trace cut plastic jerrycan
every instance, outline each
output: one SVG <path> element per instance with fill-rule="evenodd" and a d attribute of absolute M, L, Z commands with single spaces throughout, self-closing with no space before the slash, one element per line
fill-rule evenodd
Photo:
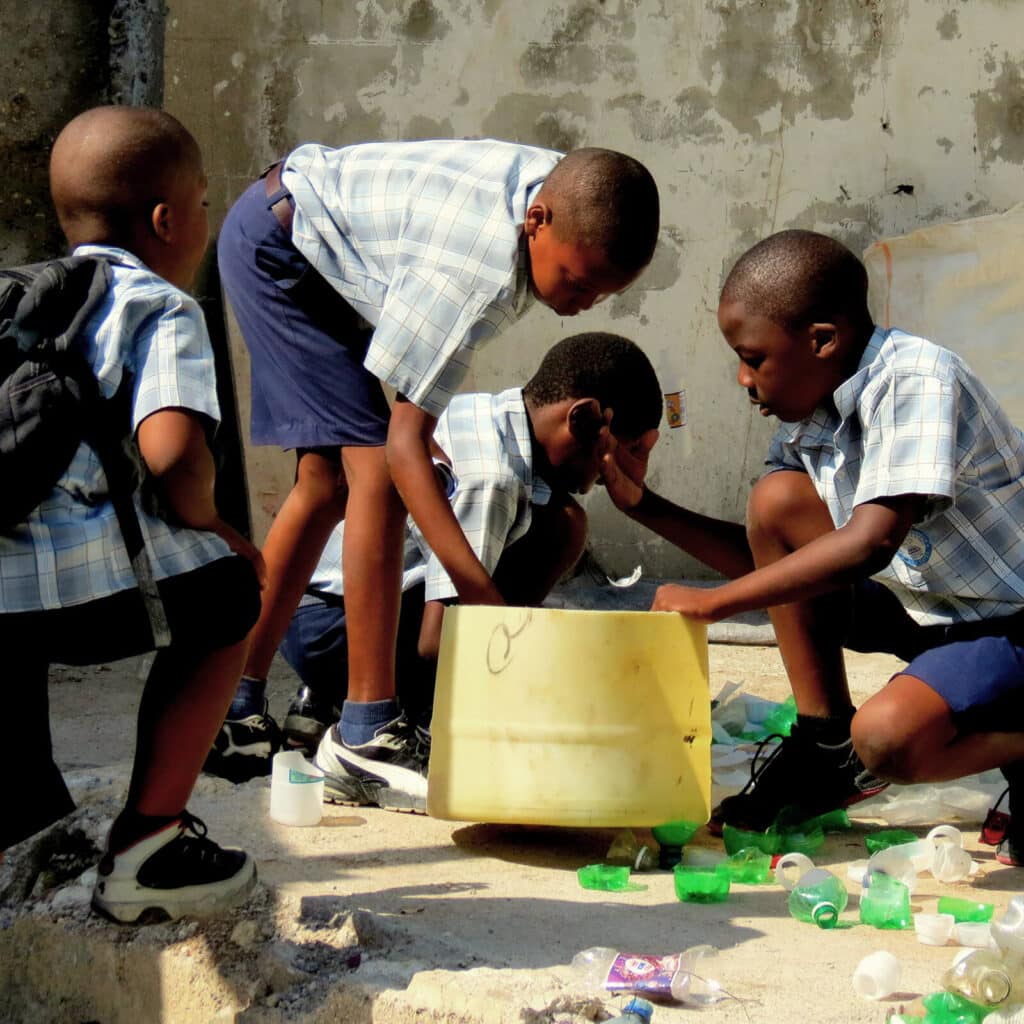
<path fill-rule="evenodd" d="M 446 609 L 440 646 L 433 718 L 427 813 L 442 819 L 571 826 L 625 827 L 654 825 L 682 819 L 703 824 L 710 816 L 710 711 L 706 627 L 674 613 L 586 611 L 484 606 L 457 606 Z"/>

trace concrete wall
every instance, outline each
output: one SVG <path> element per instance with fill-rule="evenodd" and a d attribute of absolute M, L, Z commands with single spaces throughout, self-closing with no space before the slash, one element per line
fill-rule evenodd
<path fill-rule="evenodd" d="M 0 163 L 4 170 L 3 204 L 0 208 L 0 263 L 11 264 L 40 259 L 61 253 L 65 246 L 50 205 L 47 177 L 49 151 L 58 131 L 75 114 L 100 103 L 161 104 L 163 89 L 163 10 L 161 0 L 35 0 L 0 3 L 0 37 L 5 58 L 0 63 Z"/>
<path fill-rule="evenodd" d="M 872 240 L 930 223 L 1002 210 L 1020 199 L 1024 153 L 1024 62 L 1015 41 L 1024 38 L 1024 4 L 993 0 L 542 0 L 253 0 L 228 6 L 204 0 L 168 0 L 165 103 L 192 127 L 206 152 L 215 220 L 264 164 L 305 140 L 340 145 L 362 140 L 488 135 L 559 148 L 598 143 L 631 152 L 651 166 L 663 195 L 663 232 L 654 264 L 630 292 L 576 319 L 562 321 L 541 307 L 478 356 L 469 386 L 492 390 L 526 380 L 548 345 L 576 329 L 609 329 L 631 336 L 649 351 L 666 391 L 686 390 L 686 426 L 664 433 L 651 465 L 654 487 L 706 513 L 741 518 L 748 486 L 756 478 L 770 425 L 758 419 L 734 381 L 734 359 L 716 332 L 715 311 L 722 274 L 745 248 L 770 231 L 797 225 L 836 234 L 858 251 Z M 589 500 L 596 554 L 611 572 L 627 571 L 639 561 L 654 575 L 693 571 L 693 564 L 616 516 L 602 493 Z M 249 460 L 249 475 L 259 534 L 290 480 L 290 466 L 264 449 Z M 244 382 L 244 351 L 234 339 L 236 361 Z"/>

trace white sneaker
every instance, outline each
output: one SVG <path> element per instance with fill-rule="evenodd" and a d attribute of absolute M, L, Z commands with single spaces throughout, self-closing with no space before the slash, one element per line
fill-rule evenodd
<path fill-rule="evenodd" d="M 325 774 L 325 798 L 330 802 L 353 803 L 421 813 L 426 813 L 427 773 L 430 749 L 430 737 L 427 731 L 411 723 L 402 715 L 377 729 L 372 740 L 360 745 L 347 745 L 341 740 L 337 726 L 331 727 L 323 736 L 315 757 L 315 763 Z"/>
<path fill-rule="evenodd" d="M 93 908 L 110 919 L 125 923 L 148 923 L 190 915 L 199 917 L 210 916 L 238 904 L 256 883 L 256 867 L 253 858 L 241 849 L 223 848 L 206 838 L 206 825 L 185 811 L 181 818 L 115 855 L 108 854 L 100 861 L 92 901 Z"/>

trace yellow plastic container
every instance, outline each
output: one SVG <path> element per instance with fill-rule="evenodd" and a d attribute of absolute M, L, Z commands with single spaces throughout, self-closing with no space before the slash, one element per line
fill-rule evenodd
<path fill-rule="evenodd" d="M 458 606 L 446 609 L 441 641 L 433 718 L 427 808 L 431 816 L 452 820 L 601 827 L 656 825 L 681 819 L 703 823 L 710 815 L 710 711 L 706 627 L 673 613 L 583 611 L 508 607 Z"/>

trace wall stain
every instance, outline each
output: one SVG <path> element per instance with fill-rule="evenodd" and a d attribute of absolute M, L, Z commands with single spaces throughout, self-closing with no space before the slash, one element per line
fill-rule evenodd
<path fill-rule="evenodd" d="M 1024 62 L 1012 60 L 1007 54 L 991 89 L 973 94 L 978 150 L 983 167 L 998 159 L 1015 164 L 1024 164 L 1024 77 L 1022 73 Z"/>
<path fill-rule="evenodd" d="M 635 27 L 628 4 L 622 4 L 617 15 L 606 13 L 602 4 L 585 0 L 564 11 L 552 11 L 546 20 L 552 24 L 549 42 L 534 42 L 522 55 L 519 63 L 520 71 L 527 83 L 537 81 L 565 81 L 577 84 L 593 83 L 605 71 L 620 81 L 631 81 L 635 74 L 636 54 L 622 42 L 634 37 Z"/>
<path fill-rule="evenodd" d="M 954 142 L 947 137 L 942 137 L 936 138 L 936 144 L 942 148 L 947 155 L 954 146 Z"/>
<path fill-rule="evenodd" d="M 613 297 L 608 310 L 610 318 L 615 320 L 640 316 L 645 296 L 648 292 L 669 290 L 680 280 L 684 243 L 683 233 L 671 224 L 662 227 L 652 261 L 637 282 L 624 292 Z"/>
<path fill-rule="evenodd" d="M 420 115 L 411 118 L 402 128 L 400 134 L 403 139 L 413 140 L 451 138 L 454 136 L 453 126 L 450 120 L 446 118 L 439 121 Z"/>
<path fill-rule="evenodd" d="M 450 25 L 429 0 L 412 0 L 398 26 L 398 33 L 418 42 L 435 42 L 444 38 L 450 30 Z"/>
<path fill-rule="evenodd" d="M 943 40 L 951 40 L 960 37 L 960 33 L 958 21 L 958 14 L 956 10 L 951 10 L 938 21 L 936 26 L 938 33 Z"/>
<path fill-rule="evenodd" d="M 589 143 L 584 136 L 583 125 L 595 126 L 592 100 L 583 92 L 571 92 L 558 97 L 557 104 L 548 97 L 526 93 L 513 93 L 502 96 L 482 122 L 482 134 L 525 144 L 541 146 L 565 152 Z M 600 139 L 595 139 L 592 144 L 600 144 Z"/>
<path fill-rule="evenodd" d="M 722 127 L 713 115 L 713 98 L 705 88 L 693 87 L 678 94 L 674 101 L 675 111 L 668 109 L 662 101 L 649 98 L 641 93 L 629 93 L 607 101 L 606 110 L 625 110 L 630 116 L 632 131 L 637 139 L 644 142 L 670 141 L 677 145 L 687 141 L 702 143 L 721 143 L 723 139 Z"/>

